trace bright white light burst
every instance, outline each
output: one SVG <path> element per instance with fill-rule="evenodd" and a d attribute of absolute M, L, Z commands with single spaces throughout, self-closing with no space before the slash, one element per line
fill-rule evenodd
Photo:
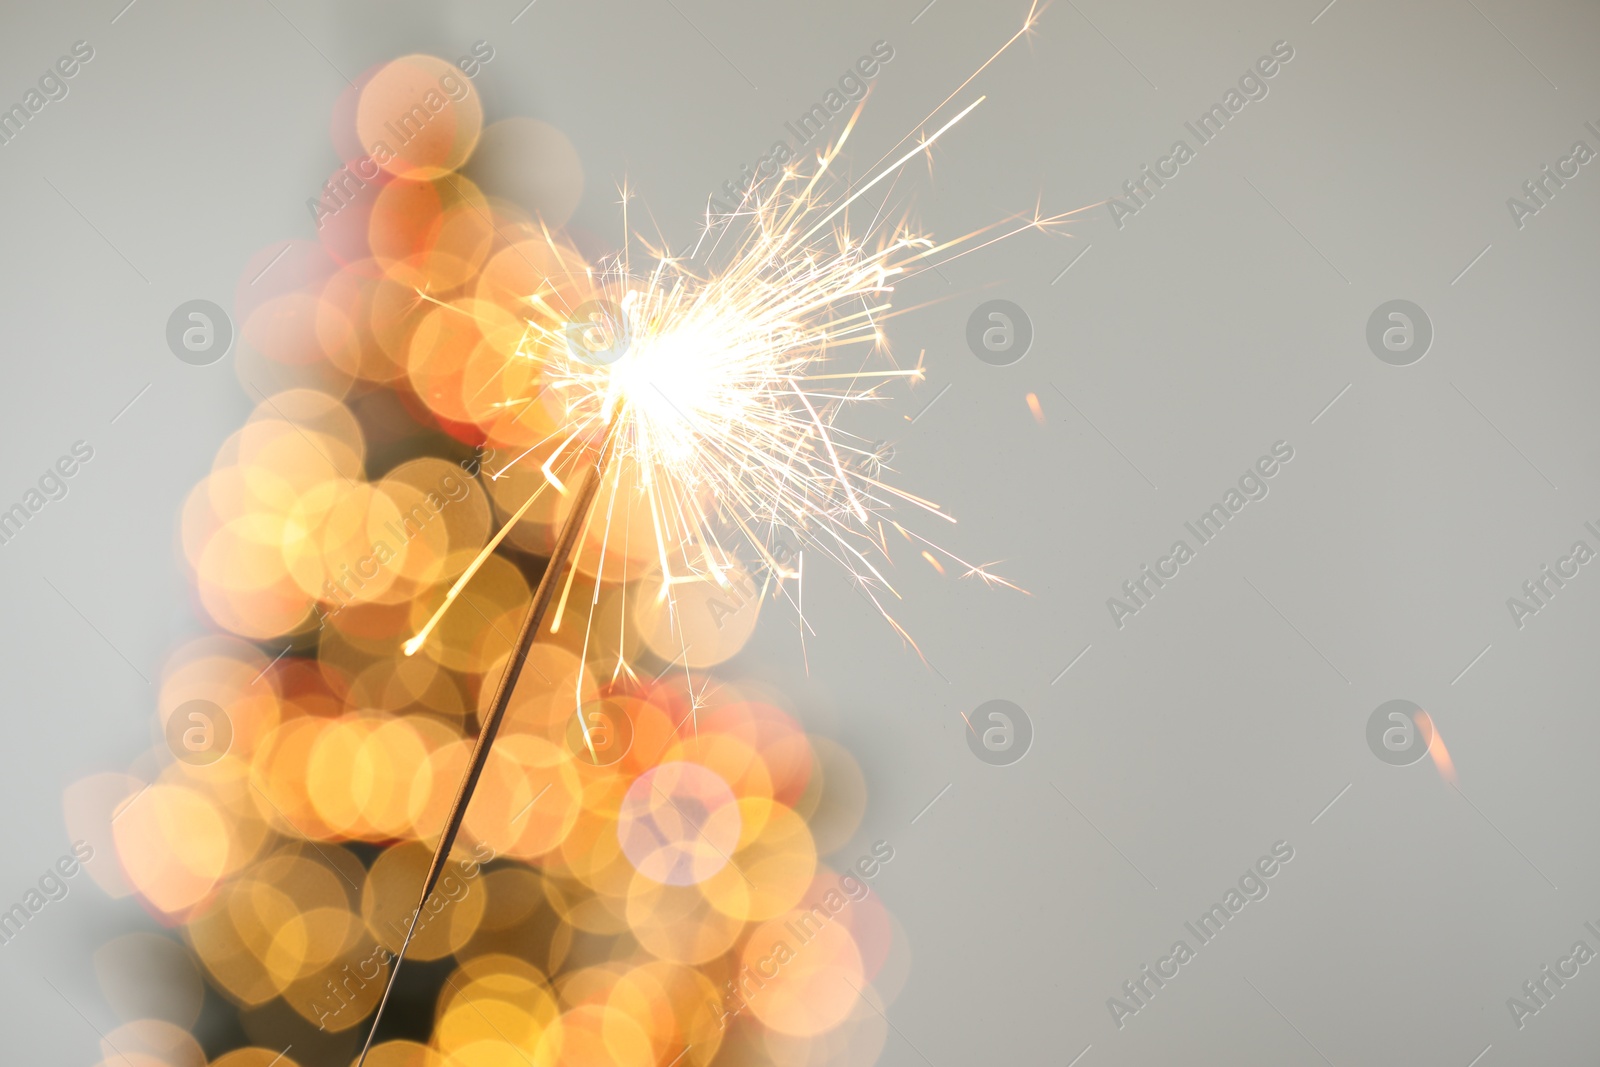
<path fill-rule="evenodd" d="M 921 360 L 908 366 L 896 359 L 883 333 L 897 282 L 1025 230 L 1052 228 L 1070 215 L 1018 217 L 1004 233 L 994 226 L 939 244 L 867 199 L 886 180 L 888 195 L 904 169 L 982 103 L 981 97 L 929 133 L 921 133 L 964 83 L 857 186 L 834 174 L 835 165 L 861 114 L 859 107 L 835 142 L 802 171 L 795 165 L 756 184 L 730 214 L 708 213 L 697 246 L 681 258 L 631 232 L 623 192 L 624 251 L 594 267 L 569 262 L 573 251 L 551 239 L 551 253 L 570 270 L 528 298 L 527 328 L 517 358 L 537 361 L 541 372 L 535 395 L 505 398 L 507 407 L 555 398 L 562 411 L 561 433 L 528 449 L 514 464 L 543 455 L 544 484 L 564 493 L 605 438 L 615 453 L 590 520 L 592 542 L 649 536 L 656 559 L 649 575 L 600 573 L 600 580 L 654 579 L 669 603 L 674 585 L 711 579 L 724 587 L 741 574 L 755 575 L 763 595 L 783 595 L 798 609 L 806 556 L 823 556 L 844 569 L 901 636 L 916 646 L 888 609 L 886 599 L 898 596 L 886 575 L 893 540 L 903 540 L 937 567 L 943 557 L 984 581 L 1011 584 L 926 540 L 892 516 L 905 505 L 948 521 L 936 505 L 883 481 L 882 458 L 870 443 L 837 427 L 840 414 L 855 404 L 883 399 L 885 385 L 923 379 Z M 406 645 L 414 653 L 481 563 L 532 504 L 530 499 L 460 578 L 429 624 Z M 618 527 L 641 509 L 619 494 L 642 493 L 649 530 Z M 559 628 L 573 578 L 569 575 L 551 626 Z M 989 62 L 1027 32 L 1036 16 L 1031 10 L 1026 24 Z M 575 279 L 588 301 L 571 307 Z M 851 213 L 870 220 L 852 231 Z"/>

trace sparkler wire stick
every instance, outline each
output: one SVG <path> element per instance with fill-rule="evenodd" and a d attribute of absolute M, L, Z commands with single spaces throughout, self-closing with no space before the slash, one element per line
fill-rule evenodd
<path fill-rule="evenodd" d="M 603 437 L 598 456 L 581 485 L 571 511 L 561 529 L 546 568 L 537 587 L 508 662 L 479 733 L 460 786 L 446 818 L 418 903 L 380 1000 L 356 1067 L 363 1067 L 408 948 L 414 936 L 429 897 L 439 881 L 507 710 L 517 683 L 566 566 L 575 550 L 595 501 L 605 471 L 616 450 L 615 433 L 622 420 L 620 410 L 615 413 Z"/>

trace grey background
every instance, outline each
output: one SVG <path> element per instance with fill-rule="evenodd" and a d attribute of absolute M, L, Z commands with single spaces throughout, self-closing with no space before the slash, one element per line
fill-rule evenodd
<path fill-rule="evenodd" d="M 862 760 L 872 797 L 860 840 L 889 839 L 897 857 L 874 884 L 907 932 L 912 970 L 894 1002 L 884 1064 L 1081 1063 L 1577 1064 L 1595 1056 L 1600 965 L 1589 965 L 1519 1033 L 1504 1002 L 1600 919 L 1594 691 L 1600 580 L 1590 565 L 1519 631 L 1504 603 L 1600 518 L 1594 427 L 1598 163 L 1590 165 L 1519 231 L 1504 201 L 1600 122 L 1600 11 L 1593 4 L 1488 0 L 1140 3 L 1062 0 L 960 99 L 989 98 L 904 184 L 924 228 L 950 236 L 1012 213 L 1064 211 L 1114 196 L 1281 38 L 1296 55 L 1229 127 L 1119 231 L 1104 207 L 1084 213 L 1071 239 L 1029 233 L 910 282 L 900 302 L 938 301 L 892 326 L 897 350 L 927 350 L 928 382 L 858 419 L 864 436 L 894 438 L 899 481 L 960 517 L 939 539 L 1016 580 L 1031 596 L 936 576 L 911 555 L 896 576 L 928 668 L 835 576 L 814 578 L 807 679 L 791 622 L 772 610 L 739 664 L 789 688 L 812 729 L 834 733 Z M 96 457 L 0 556 L 8 702 L 0 797 L 0 900 L 11 904 L 67 846 L 59 793 L 76 776 L 119 767 L 153 741 L 153 679 L 165 652 L 199 627 L 174 539 L 181 500 L 251 405 L 230 366 L 186 367 L 165 349 L 168 312 L 195 296 L 227 305 L 247 257 L 276 240 L 313 234 L 306 203 L 337 163 L 325 130 L 344 76 L 410 50 L 455 57 L 485 38 L 497 55 L 477 81 L 490 120 L 520 113 L 551 120 L 575 141 L 589 178 L 576 223 L 615 233 L 614 183 L 626 176 L 675 241 L 688 240 L 704 197 L 758 156 L 880 37 L 897 51 L 877 80 L 854 156 L 873 160 L 1017 29 L 1027 8 L 1014 0 L 784 4 L 722 0 L 543 1 L 475 4 L 254 2 L 10 5 L 0 20 L 0 98 L 8 107 L 73 40 L 88 39 L 97 56 L 0 156 L 5 421 L 0 422 L 0 499 L 9 507 L 78 438 Z M 87 965 L 93 947 L 144 918 L 81 880 L 0 953 L 8 1057 L 35 1063 L 87 1063 L 110 1018 Z M 1280 838 L 1297 850 L 1270 888 L 1119 1031 L 1105 1003 Z M 1105 603 L 1280 438 L 1296 450 L 1271 487 L 1119 631 Z M 1365 747 L 1367 715 L 1396 696 L 1428 708 L 1457 762 L 1459 790 L 1422 763 L 1387 767 Z M 1028 709 L 1036 737 L 1021 763 L 989 767 L 966 747 L 962 714 L 995 697 Z M 1028 309 L 1034 349 L 1014 367 L 987 367 L 965 348 L 967 314 L 993 296 Z M 1367 315 L 1395 297 L 1420 303 L 1436 329 L 1431 353 L 1410 368 L 1384 365 L 1365 346 Z"/>

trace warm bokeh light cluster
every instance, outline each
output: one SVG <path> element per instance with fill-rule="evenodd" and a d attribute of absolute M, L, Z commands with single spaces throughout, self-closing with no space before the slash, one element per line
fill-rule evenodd
<path fill-rule="evenodd" d="M 589 297 L 577 241 L 560 230 L 570 206 L 516 205 L 487 196 L 462 171 L 484 131 L 477 91 L 456 67 L 414 55 L 372 70 L 340 101 L 332 138 L 345 161 L 314 209 L 319 238 L 266 248 L 241 274 L 237 371 L 254 408 L 184 504 L 179 542 L 213 633 L 174 651 L 161 677 L 154 747 L 125 772 L 94 775 L 71 785 L 64 801 L 70 832 L 116 858 L 86 867 L 108 895 L 134 898 L 178 939 L 136 932 L 105 945 L 96 972 L 125 1025 L 105 1035 L 106 1067 L 293 1067 L 350 1062 L 386 981 L 468 754 L 566 504 L 533 462 L 509 467 L 511 457 L 555 445 L 566 409 L 525 347 L 530 327 L 558 335 L 558 312 Z M 887 1037 L 882 1007 L 904 976 L 904 942 L 865 879 L 893 852 L 885 843 L 827 862 L 854 842 L 866 801 L 862 774 L 844 748 L 802 730 L 772 693 L 730 671 L 708 677 L 750 639 L 763 597 L 737 568 L 662 596 L 646 539 L 608 541 L 596 523 L 547 633 L 534 648 L 445 876 L 428 902 L 386 1021 L 397 1034 L 373 1049 L 374 1067 L 872 1063 Z M 450 595 L 453 604 L 412 656 L 402 649 Z M 195 729 L 168 729 L 181 707 Z"/>
<path fill-rule="evenodd" d="M 443 961 L 425 1042 L 379 1044 L 372 1061 L 379 1064 L 618 1063 L 810 1063 L 873 1050 L 883 1039 L 872 981 L 890 979 L 891 919 L 849 866 L 836 871 L 820 858 L 854 839 L 865 803 L 861 772 L 841 746 L 810 736 L 754 687 L 728 681 L 697 710 L 680 685 L 596 686 L 590 716 L 601 758 L 588 755 L 540 683 L 513 708 L 467 819 L 464 838 L 408 952 L 413 961 Z M 117 863 L 86 868 L 112 896 L 132 895 L 181 936 L 188 955 L 165 939 L 139 934 L 180 978 L 161 977 L 155 1012 L 124 1036 L 151 1065 L 205 1063 L 183 1031 L 197 1020 L 200 980 L 239 1010 L 245 1035 L 263 1049 L 296 1044 L 347 1061 L 388 975 L 469 745 L 474 697 L 496 678 L 496 661 L 455 668 L 402 656 L 392 635 L 388 654 L 331 639 L 314 655 L 272 659 L 256 645 L 220 635 L 195 641 L 174 656 L 162 680 L 161 708 L 207 699 L 226 714 L 235 734 L 222 758 L 197 766 L 157 748 L 128 773 L 88 777 L 67 791 L 67 816 L 75 834 L 111 844 Z M 554 683 L 582 670 L 572 649 L 541 644 L 533 666 Z M 627 751 L 604 763 L 620 716 L 632 727 Z M 140 953 L 117 944 L 123 975 L 138 975 Z"/>

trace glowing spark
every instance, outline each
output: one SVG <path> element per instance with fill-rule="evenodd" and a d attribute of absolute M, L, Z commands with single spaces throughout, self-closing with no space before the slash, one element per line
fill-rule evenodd
<path fill-rule="evenodd" d="M 1026 396 L 1026 402 L 1036 422 L 1041 426 L 1046 425 L 1046 420 L 1044 415 L 1038 398 L 1035 393 L 1030 392 Z"/>
<path fill-rule="evenodd" d="M 404 655 L 412 656 L 420 649 L 461 591 L 496 549 L 510 531 L 526 514 L 544 490 L 541 485 L 485 546 L 459 577 L 447 593 L 443 602 L 417 634 L 403 644 Z"/>
<path fill-rule="evenodd" d="M 1426 712 L 1419 709 L 1417 716 L 1420 723 L 1430 736 L 1428 752 L 1443 779 L 1451 784 L 1456 784 L 1458 780 L 1453 762 L 1445 745 L 1436 724 Z"/>

